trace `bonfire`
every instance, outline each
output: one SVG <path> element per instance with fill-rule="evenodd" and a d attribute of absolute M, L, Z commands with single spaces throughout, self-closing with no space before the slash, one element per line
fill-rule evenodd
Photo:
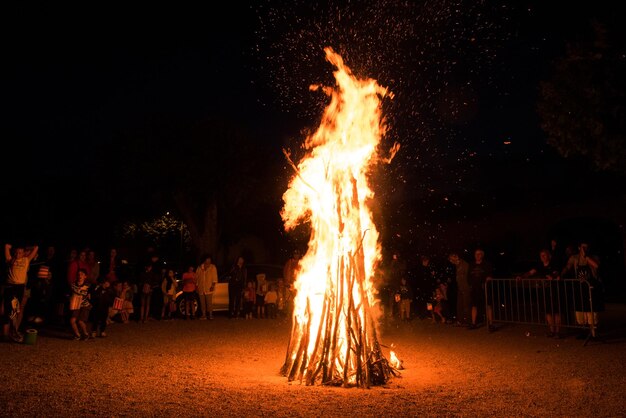
<path fill-rule="evenodd" d="M 383 161 L 389 162 L 399 147 L 395 143 L 388 158 L 378 156 L 378 147 L 386 129 L 381 108 L 381 99 L 392 96 L 373 79 L 358 79 L 331 48 L 325 48 L 326 58 L 335 68 L 336 88 L 323 87 L 323 91 L 330 97 L 319 127 L 304 143 L 306 154 L 297 164 L 285 153 L 295 172 L 283 197 L 284 205 L 281 215 L 288 231 L 305 221 L 310 224 L 311 233 L 307 251 L 300 261 L 296 275 L 292 333 L 281 373 L 291 381 L 299 381 L 309 385 L 315 384 L 366 387 L 383 384 L 398 373 L 397 368 L 390 364 L 382 351 L 378 328 L 381 312 L 374 284 L 377 266 L 381 259 L 379 236 L 368 205 L 374 197 L 368 181 L 368 175 L 374 165 Z"/>

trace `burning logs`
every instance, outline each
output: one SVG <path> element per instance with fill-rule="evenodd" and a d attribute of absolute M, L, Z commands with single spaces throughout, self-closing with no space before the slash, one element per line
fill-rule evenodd
<path fill-rule="evenodd" d="M 350 257 L 340 257 L 337 261 L 337 274 L 328 276 L 329 285 L 323 297 L 322 311 L 319 319 L 320 325 L 316 330 L 312 325 L 314 316 L 311 310 L 311 303 L 307 304 L 304 317 L 300 320 L 295 316 L 286 358 L 281 372 L 290 381 L 297 380 L 309 385 L 315 384 L 365 387 L 384 384 L 392 377 L 398 374 L 397 370 L 389 364 L 383 353 L 378 339 L 377 330 L 367 298 L 361 298 L 357 303 L 353 297 L 345 297 L 363 289 L 361 282 L 364 278 L 355 267 L 359 252 Z"/>

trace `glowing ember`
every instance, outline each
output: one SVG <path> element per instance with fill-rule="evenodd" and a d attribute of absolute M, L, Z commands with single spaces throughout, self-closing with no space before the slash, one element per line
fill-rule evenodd
<path fill-rule="evenodd" d="M 339 89 L 323 88 L 331 99 L 317 131 L 307 138 L 304 145 L 308 153 L 295 167 L 296 173 L 283 197 L 284 205 L 282 216 L 287 230 L 293 229 L 299 222 L 310 221 L 311 235 L 307 252 L 300 262 L 295 284 L 296 292 L 292 334 L 282 372 L 290 380 L 299 380 L 311 385 L 320 380 L 322 384 L 367 386 L 386 382 L 395 371 L 382 354 L 378 340 L 377 321 L 381 313 L 376 305 L 375 290 L 372 281 L 376 264 L 381 258 L 377 231 L 367 204 L 374 196 L 368 185 L 368 174 L 372 165 L 385 160 L 377 155 L 377 147 L 386 130 L 381 115 L 381 99 L 389 93 L 372 79 L 360 80 L 353 76 L 339 55 L 326 47 L 326 59 L 338 68 L 334 74 Z M 398 148 L 396 144 L 392 150 L 392 158 Z"/>

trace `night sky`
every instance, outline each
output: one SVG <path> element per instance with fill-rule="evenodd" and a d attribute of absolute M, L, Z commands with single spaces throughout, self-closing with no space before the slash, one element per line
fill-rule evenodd
<path fill-rule="evenodd" d="M 129 180 L 120 155 L 145 146 L 147 157 L 166 161 L 177 143 L 205 121 L 227 121 L 250 133 L 251 155 L 262 159 L 257 178 L 272 186 L 260 189 L 264 195 L 247 194 L 251 206 L 262 200 L 266 209 L 240 215 L 259 223 L 270 226 L 259 233 L 270 239 L 287 239 L 279 224 L 280 195 L 292 173 L 282 154 L 282 147 L 297 151 L 304 130 L 316 127 L 326 97 L 308 90 L 309 85 L 332 83 L 332 67 L 324 61 L 323 47 L 332 46 L 359 77 L 373 77 L 393 92 L 396 98 L 383 104 L 391 128 L 382 148 L 398 141 L 402 147 L 393 163 L 377 172 L 376 191 L 385 223 L 381 228 L 388 248 L 414 254 L 486 244 L 496 253 L 505 239 L 485 230 L 485 225 L 499 229 L 521 213 L 540 213 L 542 206 L 568 205 L 585 201 L 624 200 L 623 176 L 595 171 L 585 158 L 564 159 L 547 142 L 536 112 L 539 82 L 551 76 L 555 59 L 565 54 L 567 43 L 593 38 L 592 17 L 605 24 L 614 39 L 625 39 L 610 2 L 469 2 L 444 0 L 415 2 L 398 1 L 309 3 L 305 2 L 230 2 L 217 8 L 185 8 L 181 6 L 83 6 L 79 8 L 19 6 L 4 10 L 3 147 L 1 166 L 4 182 L 0 239 L 55 242 L 113 242 L 115 225 L 149 207 L 150 214 L 172 209 L 161 199 L 154 200 L 154 185 L 142 189 L 136 178 Z M 194 146 L 185 149 L 192 163 L 195 147 L 221 149 L 198 135 Z M 216 157 L 215 165 L 231 179 L 236 177 L 224 155 Z M 551 230 L 537 230 L 531 245 L 545 241 Z M 145 171 L 145 184 L 151 184 L 152 173 Z"/>

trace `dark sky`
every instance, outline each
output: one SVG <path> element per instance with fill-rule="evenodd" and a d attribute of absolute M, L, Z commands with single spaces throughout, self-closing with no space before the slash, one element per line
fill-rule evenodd
<path fill-rule="evenodd" d="M 382 208 L 389 213 L 387 233 L 402 232 L 402 240 L 413 244 L 446 229 L 451 220 L 473 222 L 485 216 L 485 211 L 505 211 L 523 205 L 536 206 L 547 194 L 532 191 L 542 187 L 552 199 L 571 199 L 571 189 L 560 189 L 564 179 L 600 179 L 609 191 L 620 187 L 612 177 L 592 172 L 585 162 L 564 160 L 547 144 L 535 111 L 539 81 L 550 75 L 552 61 L 565 52 L 565 44 L 591 36 L 590 17 L 595 16 L 613 27 L 618 20 L 609 2 L 504 2 L 497 5 L 458 1 L 317 3 L 264 1 L 248 4 L 240 1 L 213 7 L 91 5 L 73 8 L 22 5 L 3 10 L 3 150 L 0 168 L 6 185 L 0 239 L 40 239 L 52 225 L 72 225 L 72 219 L 98 219 L 101 228 L 109 228 L 106 214 L 121 211 L 98 203 L 98 187 L 118 171 L 101 158 L 127 134 L 158 121 L 160 126 L 175 125 L 209 117 L 235 120 L 257 132 L 270 153 L 281 159 L 283 146 L 294 146 L 300 129 L 313 127 L 325 101 L 307 91 L 310 84 L 329 81 L 332 69 L 323 59 L 322 48 L 329 44 L 341 53 L 357 75 L 373 77 L 396 93 L 397 99 L 386 107 L 392 127 L 387 142 L 399 141 L 403 147 L 380 189 L 392 206 Z M 283 162 L 282 174 L 287 178 L 292 174 Z"/>

